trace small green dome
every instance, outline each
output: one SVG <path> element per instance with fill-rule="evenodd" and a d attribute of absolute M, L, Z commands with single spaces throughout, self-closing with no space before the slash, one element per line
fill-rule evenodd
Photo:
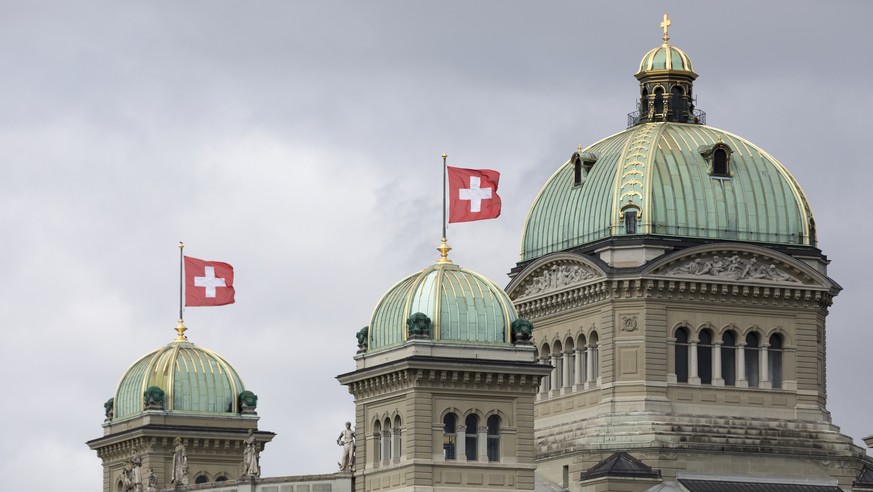
<path fill-rule="evenodd" d="M 532 205 L 525 223 L 521 251 L 521 261 L 528 261 L 544 255 L 618 236 L 649 235 L 816 246 L 815 225 L 808 202 L 801 188 L 783 165 L 759 147 L 740 137 L 716 128 L 695 124 L 660 122 L 641 124 L 600 141 L 576 153 L 549 178 Z M 625 220 L 635 218 L 630 231 Z"/>
<path fill-rule="evenodd" d="M 368 351 L 372 352 L 403 343 L 409 338 L 407 320 L 416 313 L 423 313 L 431 320 L 430 339 L 448 342 L 465 342 L 510 345 L 510 325 L 517 317 L 517 313 L 510 299 L 502 289 L 485 277 L 446 261 L 435 264 L 405 278 L 389 289 L 376 306 L 370 321 Z"/>
<path fill-rule="evenodd" d="M 690 58 L 680 48 L 665 43 L 651 50 L 645 54 L 640 63 L 637 77 L 647 72 L 658 71 L 677 71 L 694 72 Z"/>
<path fill-rule="evenodd" d="M 216 353 L 186 341 L 175 341 L 151 352 L 134 362 L 121 378 L 114 396 L 114 420 L 142 414 L 145 406 L 144 392 L 153 385 L 164 391 L 163 410 L 180 413 L 203 414 L 238 414 L 238 396 L 246 389 L 236 370 L 226 361 Z"/>

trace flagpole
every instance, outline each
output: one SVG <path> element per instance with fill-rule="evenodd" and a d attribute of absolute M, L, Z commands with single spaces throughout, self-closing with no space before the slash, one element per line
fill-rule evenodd
<path fill-rule="evenodd" d="M 447 196 L 447 170 L 446 166 L 447 154 L 443 152 L 442 156 L 443 162 L 443 207 L 442 230 L 442 236 L 443 241 L 447 241 L 446 228 L 446 216 L 447 202 L 446 204 Z"/>
<path fill-rule="evenodd" d="M 184 256 L 183 252 L 184 248 L 184 244 L 180 240 L 179 244 L 180 258 L 179 293 L 179 317 L 178 324 L 176 328 L 178 335 L 175 341 L 179 341 L 183 342 L 188 340 L 184 333 L 187 329 L 184 325 L 183 320 L 183 284 L 184 275 L 183 271 L 184 265 Z"/>

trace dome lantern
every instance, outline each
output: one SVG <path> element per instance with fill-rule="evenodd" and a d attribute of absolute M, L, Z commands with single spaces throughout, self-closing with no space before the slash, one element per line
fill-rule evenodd
<path fill-rule="evenodd" d="M 693 82 L 697 77 L 689 57 L 679 48 L 669 44 L 668 29 L 672 22 L 666 13 L 661 24 L 664 33 L 663 44 L 644 54 L 635 77 L 640 81 L 640 91 L 637 111 L 629 114 L 628 127 L 644 123 L 668 121 L 672 122 L 705 124 L 705 113 L 694 109 Z"/>

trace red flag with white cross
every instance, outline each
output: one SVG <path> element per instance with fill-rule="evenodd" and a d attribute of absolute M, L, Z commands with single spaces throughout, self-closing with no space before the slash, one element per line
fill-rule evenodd
<path fill-rule="evenodd" d="M 185 306 L 217 306 L 235 303 L 234 297 L 235 293 L 233 286 L 234 273 L 232 266 L 226 263 L 213 261 L 207 261 L 191 257 L 185 255 L 184 259 L 185 271 Z"/>
<path fill-rule="evenodd" d="M 500 173 L 496 171 L 487 169 L 470 169 L 447 167 L 449 191 L 449 223 L 461 222 L 497 218 L 501 211 L 501 200 L 497 193 Z"/>

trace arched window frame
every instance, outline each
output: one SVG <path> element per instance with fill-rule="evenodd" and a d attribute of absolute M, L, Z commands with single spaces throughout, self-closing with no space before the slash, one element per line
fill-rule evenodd
<path fill-rule="evenodd" d="M 632 202 L 630 202 L 623 206 L 619 217 L 621 222 L 621 226 L 624 234 L 629 235 L 639 234 L 639 227 L 642 217 L 641 209 L 637 205 Z"/>
<path fill-rule="evenodd" d="M 596 385 L 600 375 L 599 372 L 599 336 L 597 331 L 592 331 L 589 336 L 589 345 L 590 353 L 588 357 L 590 362 L 589 363 L 591 369 L 589 379 Z"/>
<path fill-rule="evenodd" d="M 752 331 L 746 334 L 746 345 L 744 349 L 745 365 L 745 373 L 749 388 L 757 388 L 760 384 L 760 341 L 761 337 L 756 331 Z"/>
<path fill-rule="evenodd" d="M 730 178 L 734 175 L 731 163 L 733 151 L 727 144 L 720 140 L 714 144 L 701 146 L 698 151 L 708 165 L 707 170 L 707 174 L 714 178 Z"/>
<path fill-rule="evenodd" d="M 373 459 L 373 466 L 378 467 L 382 460 L 382 425 L 380 419 L 376 419 L 373 425 L 373 452 L 374 450 Z"/>
<path fill-rule="evenodd" d="M 737 343 L 738 339 L 735 330 L 729 329 L 722 334 L 721 355 L 721 377 L 723 378 L 725 386 L 736 386 L 737 374 Z"/>
<path fill-rule="evenodd" d="M 393 420 L 392 435 L 392 456 L 395 462 L 399 461 L 402 455 L 402 418 L 396 414 Z"/>

